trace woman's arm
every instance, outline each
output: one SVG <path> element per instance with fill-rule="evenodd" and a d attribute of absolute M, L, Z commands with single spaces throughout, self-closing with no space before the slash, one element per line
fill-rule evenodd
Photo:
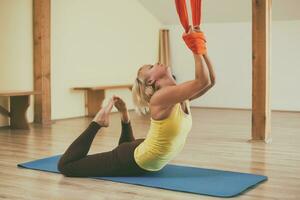
<path fill-rule="evenodd" d="M 209 57 L 208 56 L 207 51 L 204 55 L 203 53 L 203 57 L 205 61 L 207 67 L 208 67 L 210 78 L 212 85 L 212 87 L 215 83 L 215 75 L 212 63 Z M 199 26 L 194 26 L 194 30 L 197 32 L 201 32 L 200 26 L 198 25 Z"/>
<path fill-rule="evenodd" d="M 199 93 L 211 85 L 210 80 L 208 68 L 204 65 L 203 60 L 203 56 L 194 54 L 195 66 L 195 79 L 193 80 L 187 81 L 183 83 L 177 85 L 171 86 L 166 87 L 159 90 L 152 96 L 150 101 L 150 105 L 156 106 L 167 107 L 191 98 L 194 95 Z"/>
<path fill-rule="evenodd" d="M 211 62 L 211 61 L 208 56 L 206 52 L 203 56 L 204 59 L 207 66 L 209 72 L 210 80 L 211 84 L 206 88 L 204 90 L 200 91 L 192 96 L 189 100 L 191 101 L 192 100 L 198 98 L 204 94 L 211 88 L 215 85 L 215 74 L 212 63 Z"/>
<path fill-rule="evenodd" d="M 215 83 L 215 78 L 216 80 L 215 75 L 215 74 L 212 63 L 210 59 L 207 54 L 206 52 L 203 56 L 206 64 L 208 68 L 210 76 L 210 79 L 213 86 Z"/>

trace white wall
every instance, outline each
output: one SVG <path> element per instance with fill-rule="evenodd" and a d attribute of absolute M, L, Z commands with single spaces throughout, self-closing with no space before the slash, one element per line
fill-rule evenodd
<path fill-rule="evenodd" d="M 51 66 L 52 74 L 52 119 L 56 119 L 80 116 L 84 116 L 84 97 L 83 92 L 75 92 L 70 90 L 71 87 L 89 85 L 97 85 L 124 84 L 133 83 L 137 70 L 142 64 L 156 62 L 158 53 L 158 44 L 159 30 L 161 23 L 155 18 L 142 6 L 135 0 L 84 0 L 57 0 L 53 1 L 52 10 L 52 62 Z M 129 90 L 116 90 L 112 91 L 108 91 L 106 96 L 109 97 L 114 93 L 124 98 L 128 104 L 129 109 L 134 107 L 131 101 L 131 94 Z"/>
<path fill-rule="evenodd" d="M 88 85 L 121 84 L 133 83 L 137 70 L 142 64 L 156 62 L 158 53 L 158 40 L 161 23 L 154 17 L 136 0 L 63 0 L 52 0 L 51 11 L 51 47 L 51 81 L 52 119 L 57 119 L 80 116 L 84 116 L 84 92 L 75 92 L 70 90 L 71 87 Z M 33 83 L 32 8 L 32 0 L 0 0 L 0 90 L 33 90 Z M 113 94 L 119 95 L 127 101 L 129 108 L 133 108 L 130 92 L 125 90 L 115 90 L 107 92 L 108 99 Z M 33 103 L 27 113 L 29 121 L 33 121 Z M 7 125 L 8 121 L 6 117 L 0 116 L 0 126 Z M 8 107 L 7 98 L 0 98 L 0 105 Z"/>
<path fill-rule="evenodd" d="M 52 119 L 57 119 L 80 116 L 84 116 L 84 93 L 71 91 L 70 88 L 75 86 L 131 83 L 139 66 L 145 63 L 152 63 L 157 60 L 158 46 L 158 30 L 163 25 L 147 11 L 135 0 L 84 0 L 52 0 L 52 52 L 51 65 L 52 75 L 51 80 L 52 94 Z M 205 95 L 191 104 L 194 106 L 242 108 L 251 108 L 251 23 L 209 23 L 201 26 L 207 35 L 209 54 L 214 63 L 217 76 L 217 85 Z M 0 90 L 33 90 L 32 0 L 0 0 Z M 271 81 L 271 109 L 283 110 L 300 111 L 299 77 L 300 73 L 299 49 L 300 43 L 300 20 L 296 21 L 274 21 L 272 28 Z M 175 75 L 180 82 L 193 78 L 194 74 L 193 57 L 182 41 L 181 36 L 183 30 L 181 26 L 167 26 L 170 30 L 171 56 Z M 124 98 L 132 109 L 131 95 L 129 91 L 123 90 L 107 92 L 107 98 L 115 93 Z M 33 107 L 31 102 L 27 115 L 30 123 L 33 119 Z M 7 125 L 8 121 L 6 117 L 0 116 L 0 126 Z M 0 105 L 8 107 L 7 98 L 0 98 Z"/>
<path fill-rule="evenodd" d="M 33 46 L 32 33 L 32 0 L 0 0 L 0 90 L 33 90 L 33 54 L 32 50 Z M 0 97 L 0 104 L 7 109 L 9 106 L 8 98 Z M 29 122 L 33 120 L 33 106 L 30 106 L 27 113 Z M 8 125 L 8 118 L 0 115 L 0 125 Z M 31 105 L 33 102 L 33 98 L 31 98 Z"/>
<path fill-rule="evenodd" d="M 251 23 L 210 23 L 202 25 L 202 29 L 206 34 L 209 55 L 214 64 L 217 80 L 216 85 L 202 97 L 192 102 L 191 106 L 210 107 L 241 108 L 251 109 L 252 93 L 252 72 L 251 49 Z M 272 23 L 271 50 L 271 90 L 270 97 L 271 109 L 276 110 L 300 111 L 300 94 L 299 90 L 300 82 L 300 63 L 299 59 L 300 53 L 299 49 L 300 43 L 300 21 L 276 21 Z M 194 78 L 194 62 L 191 52 L 186 48 L 181 36 L 184 29 L 180 26 L 167 26 L 170 30 L 171 55 L 173 70 L 179 82 L 185 81 Z"/>

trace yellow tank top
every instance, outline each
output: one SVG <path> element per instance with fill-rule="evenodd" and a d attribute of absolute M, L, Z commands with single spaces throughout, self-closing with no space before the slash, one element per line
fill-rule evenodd
<path fill-rule="evenodd" d="M 189 114 L 186 114 L 182 109 L 180 103 L 174 105 L 170 114 L 168 118 L 161 120 L 155 120 L 151 118 L 150 128 L 146 137 L 144 141 L 135 149 L 134 154 L 134 158 L 137 164 L 142 168 L 149 171 L 157 171 L 161 169 L 171 160 L 182 150 L 186 140 L 187 136 L 191 129 L 192 125 L 192 119 L 190 109 L 189 100 L 186 100 L 186 106 Z"/>

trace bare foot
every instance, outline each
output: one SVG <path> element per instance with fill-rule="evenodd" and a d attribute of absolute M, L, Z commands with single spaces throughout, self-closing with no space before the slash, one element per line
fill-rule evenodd
<path fill-rule="evenodd" d="M 114 95 L 113 97 L 114 103 L 114 105 L 120 113 L 121 115 L 121 120 L 126 123 L 129 123 L 130 119 L 129 120 L 129 115 L 126 104 L 120 97 Z"/>
<path fill-rule="evenodd" d="M 110 99 L 110 100 L 106 106 L 102 107 L 98 113 L 96 115 L 92 121 L 96 122 L 97 123 L 101 126 L 104 127 L 108 127 L 109 125 L 109 116 L 111 115 L 109 115 L 111 111 L 114 104 L 114 100 L 112 99 Z"/>

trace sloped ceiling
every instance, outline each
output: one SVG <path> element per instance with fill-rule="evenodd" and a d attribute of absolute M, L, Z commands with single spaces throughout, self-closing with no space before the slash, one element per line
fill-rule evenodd
<path fill-rule="evenodd" d="M 202 0 L 202 22 L 240 22 L 251 21 L 252 11 L 252 0 Z M 179 20 L 176 11 L 174 0 L 138 0 L 149 12 L 165 25 L 172 25 L 179 24 Z M 300 0 L 272 0 L 272 20 L 300 20 Z M 187 0 L 188 11 L 190 11 L 189 6 L 189 0 Z"/>

